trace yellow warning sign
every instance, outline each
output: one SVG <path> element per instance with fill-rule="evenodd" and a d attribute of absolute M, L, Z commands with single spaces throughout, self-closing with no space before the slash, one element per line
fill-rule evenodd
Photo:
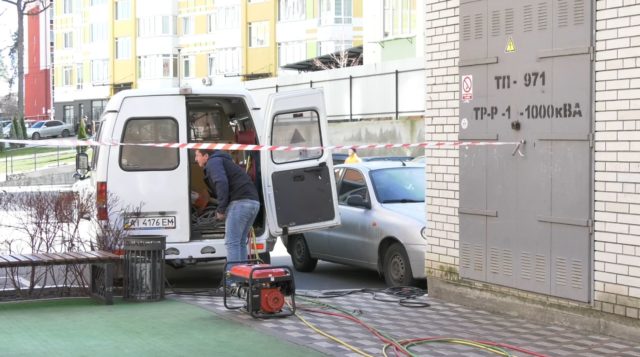
<path fill-rule="evenodd" d="M 514 41 L 512 37 L 510 36 L 509 36 L 505 50 L 506 53 L 512 53 L 516 52 L 516 49 Z"/>

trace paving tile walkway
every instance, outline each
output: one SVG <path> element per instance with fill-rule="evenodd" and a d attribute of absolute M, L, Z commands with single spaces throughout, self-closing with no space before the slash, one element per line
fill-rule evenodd
<path fill-rule="evenodd" d="M 414 308 L 401 306 L 396 302 L 386 302 L 375 299 L 368 293 L 358 293 L 329 299 L 321 299 L 326 303 L 356 314 L 359 319 L 398 340 L 411 338 L 444 337 L 489 341 L 512 345 L 546 356 L 640 356 L 640 341 L 628 341 L 609 336 L 594 334 L 556 325 L 545 326 L 514 317 L 473 309 L 425 296 L 419 297 L 414 301 L 428 303 L 429 307 Z M 229 310 L 225 308 L 221 297 L 202 295 L 170 295 L 171 298 L 197 305 L 225 318 L 244 323 L 288 341 L 306 346 L 326 354 L 336 356 L 357 356 L 357 354 L 315 332 L 294 316 L 275 319 L 254 319 L 248 314 L 239 310 Z M 383 343 L 365 328 L 347 319 L 302 311 L 301 307 L 319 307 L 297 298 L 297 307 L 303 318 L 320 329 L 373 356 L 381 356 Z M 414 346 L 410 350 L 421 356 L 495 356 L 496 354 L 473 347 L 455 344 L 438 343 Z M 377 294 L 386 301 L 395 297 Z M 526 356 L 526 353 L 511 351 L 518 356 Z M 310 295 L 320 293 L 297 291 Z M 395 355 L 389 350 L 388 355 Z"/>

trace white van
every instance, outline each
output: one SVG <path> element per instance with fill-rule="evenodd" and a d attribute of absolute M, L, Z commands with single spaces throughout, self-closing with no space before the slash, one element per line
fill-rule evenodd
<path fill-rule="evenodd" d="M 117 93 L 109 101 L 101 118 L 95 140 L 102 142 L 141 143 L 225 143 L 317 147 L 303 150 L 249 151 L 229 151 L 236 162 L 246 168 L 261 193 L 261 209 L 254 225 L 256 240 L 251 253 L 258 253 L 266 262 L 278 236 L 338 225 L 340 221 L 337 206 L 336 190 L 330 151 L 320 148 L 328 142 L 323 90 L 315 89 L 277 93 L 270 96 L 264 110 L 257 107 L 248 91 L 242 88 L 207 88 L 173 88 L 150 90 L 128 90 Z M 195 149 L 189 149 L 118 145 L 96 147 L 87 180 L 96 193 L 99 220 L 108 220 L 107 196 L 114 195 L 122 206 L 139 206 L 141 211 L 123 220 L 131 235 L 165 235 L 167 244 L 165 254 L 168 263 L 176 266 L 226 258 L 223 223 L 204 219 L 198 215 L 216 205 L 207 193 L 202 169 L 194 161 Z M 200 199 L 197 208 L 191 198 L 194 191 Z"/>

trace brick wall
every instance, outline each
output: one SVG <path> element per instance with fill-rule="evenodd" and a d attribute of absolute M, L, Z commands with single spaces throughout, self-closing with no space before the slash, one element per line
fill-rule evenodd
<path fill-rule="evenodd" d="M 458 69 L 459 47 L 459 0 L 426 0 L 426 20 L 425 49 L 427 94 L 425 140 L 430 141 L 458 141 L 459 73 Z M 427 254 L 427 266 L 428 274 L 438 276 L 444 274 L 457 276 L 459 255 L 458 233 L 459 171 L 459 157 L 457 149 L 427 149 L 425 153 L 427 157 L 427 214 L 429 242 Z"/>
<path fill-rule="evenodd" d="M 639 319 L 640 299 L 640 0 L 597 0 L 596 5 L 596 44 L 595 145 L 595 307 L 600 310 Z"/>

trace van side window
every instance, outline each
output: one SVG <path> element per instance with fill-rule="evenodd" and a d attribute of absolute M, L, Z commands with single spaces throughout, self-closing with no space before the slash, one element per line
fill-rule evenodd
<path fill-rule="evenodd" d="M 126 146 L 120 146 L 120 165 L 123 170 L 128 171 L 172 170 L 178 167 L 179 163 L 179 149 L 138 146 Z M 178 124 L 176 120 L 172 118 L 148 118 L 140 119 L 134 118 L 127 121 L 124 127 L 122 143 L 175 143 L 179 141 L 178 132 Z"/>
<path fill-rule="evenodd" d="M 278 146 L 294 146 L 321 147 L 322 145 L 319 116 L 317 112 L 313 111 L 305 111 L 301 112 L 279 114 L 275 116 L 272 131 L 272 144 Z M 316 149 L 309 149 L 286 151 L 272 151 L 272 160 L 277 164 L 314 159 L 321 158 L 324 149 L 318 148 Z"/>

